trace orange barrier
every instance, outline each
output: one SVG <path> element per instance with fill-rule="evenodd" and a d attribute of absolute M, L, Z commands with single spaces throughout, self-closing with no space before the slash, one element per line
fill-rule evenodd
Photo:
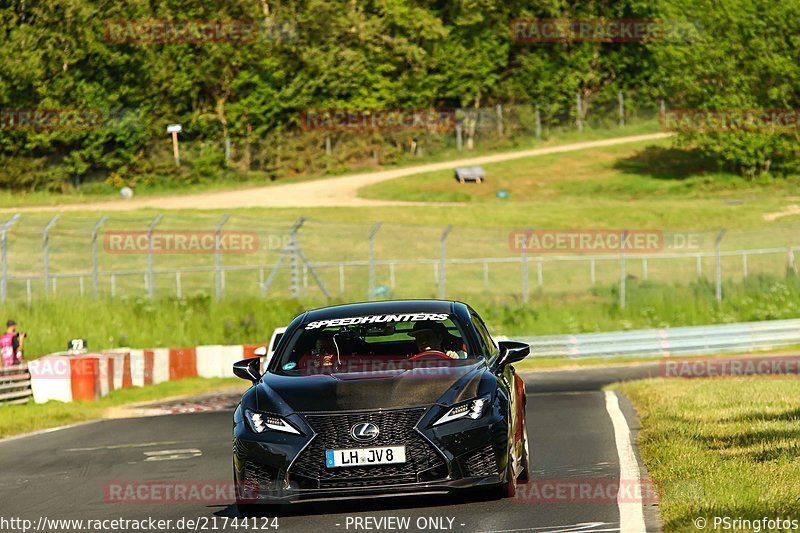
<path fill-rule="evenodd" d="M 124 353 L 123 366 L 122 389 L 131 388 L 133 385 L 131 367 L 131 356 L 129 352 Z"/>
<path fill-rule="evenodd" d="M 144 360 L 144 385 L 149 385 L 153 384 L 154 362 L 154 350 L 144 350 L 143 354 Z"/>
<path fill-rule="evenodd" d="M 189 377 L 197 377 L 196 348 L 183 348 L 181 349 L 169 349 L 169 380 L 181 379 Z"/>
<path fill-rule="evenodd" d="M 258 357 L 254 352 L 257 348 L 264 347 L 264 344 L 255 344 L 251 345 L 243 345 L 243 359 Z"/>
<path fill-rule="evenodd" d="M 99 361 L 97 356 L 87 356 L 85 357 L 74 357 L 69 359 L 70 368 L 72 401 L 85 400 L 92 401 L 100 396 L 99 369 Z"/>

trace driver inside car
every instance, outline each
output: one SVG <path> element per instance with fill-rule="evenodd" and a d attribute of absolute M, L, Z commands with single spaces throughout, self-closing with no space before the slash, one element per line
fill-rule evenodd
<path fill-rule="evenodd" d="M 338 363 L 338 350 L 335 342 L 333 333 L 323 331 L 315 341 L 315 345 L 311 352 L 315 359 L 314 366 L 321 368 L 331 369 L 334 365 Z"/>
<path fill-rule="evenodd" d="M 436 322 L 416 322 L 413 327 L 409 335 L 414 337 L 419 354 L 428 351 L 434 351 L 441 352 L 453 359 L 467 359 L 467 354 L 463 342 L 458 338 L 451 335 L 443 324 Z"/>

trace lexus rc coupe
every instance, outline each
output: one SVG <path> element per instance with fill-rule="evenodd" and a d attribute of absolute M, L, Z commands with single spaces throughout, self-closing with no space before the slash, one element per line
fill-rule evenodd
<path fill-rule="evenodd" d="M 238 505 L 243 514 L 254 510 L 253 504 L 281 504 L 306 501 L 408 494 L 452 493 L 474 488 L 496 497 L 513 496 L 518 480 L 528 481 L 530 473 L 525 415 L 525 387 L 511 365 L 529 355 L 529 345 L 510 341 L 495 343 L 480 316 L 461 301 L 405 300 L 340 305 L 305 312 L 293 320 L 281 338 L 264 374 L 260 374 L 258 357 L 234 363 L 233 373 L 252 382 L 235 411 L 233 429 L 233 466 Z"/>

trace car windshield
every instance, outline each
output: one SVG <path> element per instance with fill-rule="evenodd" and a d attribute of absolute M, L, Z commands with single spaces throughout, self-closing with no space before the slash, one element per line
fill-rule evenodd
<path fill-rule="evenodd" d="M 415 314 L 354 316 L 306 323 L 295 334 L 272 368 L 273 373 L 289 375 L 393 372 L 422 367 L 457 366 L 474 363 L 480 355 L 471 352 L 462 329 L 453 315 L 420 313 Z"/>

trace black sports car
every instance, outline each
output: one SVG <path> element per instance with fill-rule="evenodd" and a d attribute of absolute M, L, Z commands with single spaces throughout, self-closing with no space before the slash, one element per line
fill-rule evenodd
<path fill-rule="evenodd" d="M 233 460 L 238 503 L 244 512 L 252 510 L 249 503 L 276 504 L 323 499 L 359 498 L 390 494 L 436 493 L 481 488 L 499 497 L 514 495 L 518 478 L 527 481 L 530 475 L 526 429 L 524 384 L 511 365 L 529 355 L 529 345 L 516 342 L 495 343 L 478 314 L 463 302 L 408 300 L 341 305 L 306 312 L 294 319 L 281 340 L 264 376 L 259 375 L 259 358 L 247 359 L 234 364 L 235 375 L 253 381 L 234 413 Z"/>

